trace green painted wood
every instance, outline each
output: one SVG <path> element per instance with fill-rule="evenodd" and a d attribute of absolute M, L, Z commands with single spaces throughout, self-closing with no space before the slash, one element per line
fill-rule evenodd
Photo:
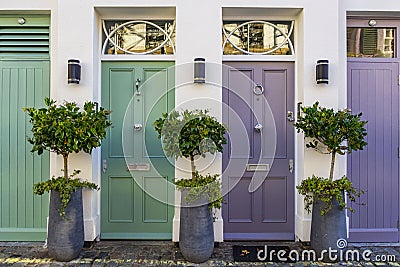
<path fill-rule="evenodd" d="M 1 37 L 2 40 L 18 40 L 22 39 L 37 40 L 48 40 L 49 38 L 48 34 L 36 34 L 32 35 L 26 34 L 22 36 L 20 35 L 11 35 L 3 34 Z"/>
<path fill-rule="evenodd" d="M 3 34 L 20 34 L 22 29 L 23 34 L 24 33 L 29 34 L 48 34 L 49 32 L 49 28 L 47 27 L 42 27 L 26 28 L 10 27 L 8 28 L 0 28 L 0 33 Z"/>
<path fill-rule="evenodd" d="M 22 58 L 20 57 L 29 58 L 49 58 L 50 26 L 50 17 L 47 15 L 14 15 L 4 16 L 0 16 L 0 58 Z M 18 19 L 22 17 L 25 18 L 25 24 L 18 24 Z"/>
<path fill-rule="evenodd" d="M 173 63 L 167 62 L 102 62 L 102 106 L 112 110 L 111 117 L 113 127 L 108 130 L 108 135 L 102 145 L 102 160 L 107 160 L 107 170 L 102 174 L 101 193 L 101 238 L 106 239 L 172 239 L 173 206 L 166 203 L 173 203 L 174 197 L 174 190 L 171 182 L 174 177 L 174 162 L 170 159 L 166 159 L 162 151 L 161 144 L 152 125 L 156 118 L 160 117 L 163 112 L 168 112 L 174 108 L 174 89 L 174 74 Z M 127 164 L 150 164 L 150 171 L 127 171 Z M 141 78 L 140 89 L 140 96 L 136 95 L 135 80 Z M 141 123 L 143 127 L 142 131 L 135 131 L 133 127 L 135 123 Z"/>
<path fill-rule="evenodd" d="M 47 46 L 47 50 L 48 49 L 49 43 L 48 41 L 35 41 L 26 41 L 26 39 L 24 39 L 24 45 L 29 46 Z M 11 46 L 9 47 L 15 46 L 19 46 L 21 45 L 17 42 L 13 41 L 0 41 L 0 46 L 6 46 L 4 47 Z M 21 36 L 24 37 L 26 36 Z M 20 37 L 19 35 L 18 37 Z M 22 39 L 21 37 L 20 39 Z"/>
<path fill-rule="evenodd" d="M 46 237 L 46 219 L 48 212 L 48 197 L 34 196 L 32 187 L 34 183 L 49 179 L 49 154 L 45 153 L 41 156 L 33 155 L 30 151 L 32 147 L 26 140 L 26 136 L 30 136 L 30 125 L 27 117 L 21 108 L 31 106 L 44 106 L 43 98 L 49 95 L 49 80 L 50 76 L 49 61 L 0 61 L 0 128 L 0 241 L 43 241 Z"/>
<path fill-rule="evenodd" d="M 30 15 L 26 14 L 22 15 L 18 14 L 14 14 L 12 15 L 1 15 L 0 20 L 0 25 L 9 27 L 11 26 L 18 27 L 22 27 L 43 26 L 49 26 L 50 24 L 50 16 L 48 15 L 33 15 L 35 14 Z M 22 17 L 25 18 L 26 22 L 25 24 L 21 25 L 18 23 L 18 19 Z"/>
<path fill-rule="evenodd" d="M 2 47 L 0 43 L 0 52 L 14 52 L 18 53 L 18 52 L 22 53 L 31 52 L 48 52 L 49 50 L 49 48 L 47 47 L 33 47 L 31 46 L 28 51 L 22 47 L 18 46 L 19 47 L 7 46 Z"/>

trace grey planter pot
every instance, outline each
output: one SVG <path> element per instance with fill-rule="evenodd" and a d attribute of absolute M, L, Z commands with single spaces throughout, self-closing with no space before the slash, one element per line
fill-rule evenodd
<path fill-rule="evenodd" d="M 312 216 L 311 233 L 310 240 L 311 246 L 316 252 L 318 257 L 320 257 L 323 250 L 329 251 L 329 249 L 338 251 L 331 254 L 337 256 L 337 259 L 330 257 L 328 253 L 324 253 L 323 261 L 328 262 L 335 262 L 340 260 L 340 254 L 344 255 L 347 243 L 346 214 L 346 210 L 341 210 L 336 199 L 333 200 L 333 209 L 323 216 L 320 215 L 320 210 L 325 204 L 321 201 L 317 200 L 313 205 Z"/>
<path fill-rule="evenodd" d="M 52 258 L 58 261 L 70 261 L 78 257 L 83 246 L 84 242 L 83 206 L 82 205 L 82 188 L 78 188 L 77 191 L 71 194 L 71 198 L 65 210 L 66 214 L 65 218 L 61 217 L 58 210 L 61 205 L 60 195 L 58 191 L 51 191 L 50 198 L 50 205 L 47 242 L 49 255 Z"/>
<path fill-rule="evenodd" d="M 201 263 L 207 261 L 212 255 L 214 247 L 214 241 L 213 218 L 205 198 L 199 200 L 193 203 L 187 203 L 185 198 L 187 191 L 183 190 L 181 199 L 182 203 L 180 214 L 180 226 L 179 245 L 181 252 L 186 260 L 195 263 Z"/>

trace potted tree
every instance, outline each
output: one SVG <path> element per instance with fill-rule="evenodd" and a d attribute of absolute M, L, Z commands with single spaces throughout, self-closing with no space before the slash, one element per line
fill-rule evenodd
<path fill-rule="evenodd" d="M 227 143 L 224 136 L 226 132 L 226 127 L 215 118 L 209 115 L 207 110 L 198 110 L 192 111 L 186 110 L 182 112 L 173 111 L 169 114 L 163 114 L 162 117 L 155 121 L 154 126 L 161 139 L 166 156 L 178 158 L 180 157 L 189 158 L 191 166 L 191 178 L 176 180 L 175 183 L 181 192 L 180 230 L 179 245 L 181 251 L 186 260 L 196 263 L 206 262 L 213 252 L 214 244 L 213 217 L 210 210 L 213 208 L 221 208 L 222 198 L 221 183 L 217 175 L 202 175 L 196 170 L 195 161 L 198 157 L 206 157 L 207 153 L 223 152 L 223 144 Z"/>
<path fill-rule="evenodd" d="M 101 108 L 97 110 L 94 102 L 86 102 L 81 110 L 74 102 L 66 102 L 62 105 L 57 105 L 56 101 L 46 98 L 45 103 L 46 107 L 37 109 L 32 107 L 22 109 L 29 115 L 32 126 L 32 136 L 27 141 L 33 145 L 32 152 L 36 152 L 40 155 L 46 150 L 62 156 L 64 165 L 63 176 L 53 177 L 47 181 L 34 184 L 34 193 L 40 195 L 50 191 L 50 202 L 47 241 L 49 256 L 58 261 L 70 261 L 78 256 L 83 246 L 84 240 L 84 232 L 82 198 L 82 188 L 99 189 L 96 184 L 81 180 L 76 177 L 81 171 L 76 170 L 69 176 L 68 158 L 71 153 L 77 153 L 83 151 L 90 154 L 93 148 L 100 146 L 102 140 L 106 135 L 106 130 L 111 124 L 108 118 L 110 111 Z"/>
<path fill-rule="evenodd" d="M 335 162 L 337 154 L 344 155 L 353 151 L 362 150 L 367 143 L 364 140 L 366 133 L 365 126 L 367 122 L 361 120 L 361 113 L 356 115 L 350 114 L 348 110 L 337 111 L 319 106 L 318 101 L 309 107 L 302 107 L 302 114 L 294 125 L 298 132 L 303 132 L 306 139 L 306 147 L 316 149 L 331 156 L 329 178 L 313 176 L 306 179 L 297 187 L 300 194 L 304 195 L 305 209 L 310 212 L 312 206 L 312 222 L 310 239 L 312 248 L 320 254 L 322 250 L 335 249 L 343 250 L 347 242 L 346 219 L 345 209 L 354 210 L 346 204 L 344 192 L 346 192 L 348 199 L 353 202 L 359 197 L 362 192 L 354 187 L 351 181 L 345 176 L 338 179 L 334 179 L 334 172 Z M 324 258 L 328 260 L 328 255 Z"/>

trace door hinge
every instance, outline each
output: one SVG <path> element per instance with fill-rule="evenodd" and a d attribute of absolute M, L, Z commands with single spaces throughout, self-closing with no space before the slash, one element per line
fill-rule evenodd
<path fill-rule="evenodd" d="M 107 161 L 105 158 L 102 162 L 102 169 L 103 173 L 106 173 L 107 169 Z"/>
<path fill-rule="evenodd" d="M 400 75 L 399 73 L 398 80 L 398 85 L 400 85 Z"/>
<path fill-rule="evenodd" d="M 291 159 L 289 161 L 289 172 L 292 173 L 293 173 L 294 169 L 294 161 L 295 160 Z"/>
<path fill-rule="evenodd" d="M 398 147 L 398 158 L 400 158 L 400 147 Z"/>

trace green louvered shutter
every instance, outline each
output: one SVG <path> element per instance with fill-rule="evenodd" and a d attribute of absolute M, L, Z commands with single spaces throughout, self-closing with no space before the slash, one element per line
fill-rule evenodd
<path fill-rule="evenodd" d="M 50 88 L 49 34 L 49 16 L 0 16 L 0 241 L 44 241 L 46 237 L 46 218 L 48 214 L 48 196 L 37 196 L 33 194 L 33 185 L 38 182 L 49 178 L 49 153 L 39 156 L 30 152 L 32 145 L 27 142 L 26 137 L 31 135 L 31 127 L 27 115 L 22 111 L 23 107 L 39 107 L 44 106 L 44 97 L 49 96 Z M 17 21 L 19 17 L 25 17 L 26 21 L 25 25 L 19 25 Z"/>
<path fill-rule="evenodd" d="M 363 41 L 362 49 L 363 54 L 368 55 L 373 55 L 377 53 L 377 40 L 378 38 L 377 33 L 377 29 L 375 28 L 364 28 L 363 31 L 363 37 L 362 41 Z"/>
<path fill-rule="evenodd" d="M 4 16 L 0 17 L 0 57 L 3 58 L 13 57 L 17 58 L 21 57 L 28 58 L 49 58 L 49 50 L 50 16 L 26 16 L 22 15 L 20 16 Z M 22 19 L 26 21 L 22 25 L 18 21 Z"/>

